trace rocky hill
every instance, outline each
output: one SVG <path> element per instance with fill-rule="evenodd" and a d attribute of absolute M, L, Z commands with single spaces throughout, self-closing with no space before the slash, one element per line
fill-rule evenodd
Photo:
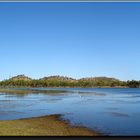
<path fill-rule="evenodd" d="M 105 77 L 89 77 L 87 78 L 82 78 L 78 80 L 85 81 L 121 81 L 115 78 Z"/>
<path fill-rule="evenodd" d="M 13 80 L 17 81 L 18 80 L 31 81 L 32 79 L 24 75 L 19 75 L 15 76 L 9 79 L 9 80 Z"/>
<path fill-rule="evenodd" d="M 77 80 L 70 77 L 62 76 L 56 75 L 54 76 L 50 76 L 41 78 L 40 80 L 54 80 L 67 81 L 73 81 Z"/>
<path fill-rule="evenodd" d="M 44 77 L 40 79 L 32 79 L 24 75 L 18 75 L 6 80 L 0 82 L 0 86 L 6 86 L 21 87 L 19 86 L 26 87 L 126 87 L 128 85 L 130 87 L 139 87 L 139 82 L 132 81 L 128 82 L 118 80 L 118 79 L 106 77 L 91 77 L 78 79 L 74 79 L 70 77 L 62 76 L 57 75 L 53 76 Z"/>

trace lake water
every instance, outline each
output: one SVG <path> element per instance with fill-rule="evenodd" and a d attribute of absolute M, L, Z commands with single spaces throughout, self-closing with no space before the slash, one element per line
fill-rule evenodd
<path fill-rule="evenodd" d="M 26 94 L 0 93 L 0 120 L 9 120 L 23 118 L 34 117 L 53 114 L 63 114 L 62 118 L 70 121 L 72 125 L 82 125 L 92 129 L 97 130 L 105 134 L 113 135 L 126 136 L 130 136 L 128 135 L 135 136 L 140 135 L 140 89 L 131 88 L 122 89 L 124 88 L 63 88 L 59 89 L 55 88 L 56 89 L 50 88 L 33 88 L 39 92 L 33 94 L 31 90 L 30 93 Z M 48 90 L 47 94 L 42 92 Z"/>

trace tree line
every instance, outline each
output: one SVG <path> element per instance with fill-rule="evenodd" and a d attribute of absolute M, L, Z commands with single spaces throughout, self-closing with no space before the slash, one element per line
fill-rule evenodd
<path fill-rule="evenodd" d="M 38 80 L 5 80 L 0 82 L 0 86 L 3 87 L 125 87 L 136 88 L 140 88 L 140 81 L 133 80 L 129 81 L 110 80 L 101 80 L 103 79 L 97 80 L 86 80 L 82 79 L 78 80 L 62 80 L 58 79 L 60 80 L 55 79 L 47 80 L 40 79 Z"/>

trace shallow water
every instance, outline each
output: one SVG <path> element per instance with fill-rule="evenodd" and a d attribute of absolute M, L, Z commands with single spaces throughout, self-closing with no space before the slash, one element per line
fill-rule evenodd
<path fill-rule="evenodd" d="M 63 88 L 59 89 L 55 88 L 56 89 L 48 88 L 36 88 L 27 90 L 31 90 L 30 93 L 26 94 L 0 93 L 0 120 L 9 120 L 22 118 L 33 117 L 52 114 L 63 114 L 63 118 L 69 120 L 72 125 L 82 125 L 95 130 L 98 130 L 106 134 L 113 135 L 127 135 L 125 136 L 134 135 L 132 136 L 140 135 L 140 89 L 133 89 L 127 88 L 129 89 L 115 88 L 117 89 L 111 88 L 107 89 L 103 88 Z M 38 93 L 32 93 L 32 90 L 36 90 Z M 21 89 L 24 90 L 26 89 Z"/>

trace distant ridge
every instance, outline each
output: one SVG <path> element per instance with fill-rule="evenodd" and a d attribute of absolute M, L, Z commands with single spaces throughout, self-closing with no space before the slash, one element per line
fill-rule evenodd
<path fill-rule="evenodd" d="M 56 75 L 52 75 L 54 76 L 46 76 L 42 78 L 38 79 L 35 80 L 53 80 L 68 81 L 121 81 L 121 80 L 111 77 L 112 78 L 108 77 L 88 77 L 77 79 L 75 79 L 71 77 Z M 6 80 L 21 80 L 28 81 L 33 80 L 33 79 L 29 77 L 24 75 L 25 74 L 20 74 L 22 75 L 13 76 L 13 77 Z"/>
<path fill-rule="evenodd" d="M 22 75 L 18 75 L 6 80 L 0 81 L 0 86 L 3 87 L 120 87 L 127 88 L 125 87 L 136 88 L 140 88 L 140 81 L 133 80 L 129 81 L 123 81 L 115 78 L 105 77 L 88 77 L 79 79 L 75 79 L 70 77 L 57 75 L 45 77 L 38 79 L 33 79 L 23 74 Z"/>
<path fill-rule="evenodd" d="M 72 79 L 74 78 L 64 76 L 54 75 L 55 76 L 50 76 L 41 78 L 40 80 L 55 80 L 68 81 L 75 81 L 77 79 Z"/>
<path fill-rule="evenodd" d="M 91 81 L 121 81 L 119 79 L 107 77 L 88 77 L 86 78 L 82 78 L 78 80 Z"/>
<path fill-rule="evenodd" d="M 18 75 L 11 78 L 8 80 L 13 80 L 17 81 L 18 80 L 31 81 L 33 79 L 29 77 L 24 75 L 23 73 L 22 75 Z"/>

